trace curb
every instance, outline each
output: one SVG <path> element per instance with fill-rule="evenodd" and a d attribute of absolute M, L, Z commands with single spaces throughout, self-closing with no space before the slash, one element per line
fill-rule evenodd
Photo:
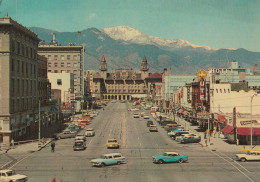
<path fill-rule="evenodd" d="M 43 148 L 51 142 L 53 140 L 50 140 L 48 141 L 43 145 L 36 150 L 39 151 L 43 149 L 41 148 Z"/>

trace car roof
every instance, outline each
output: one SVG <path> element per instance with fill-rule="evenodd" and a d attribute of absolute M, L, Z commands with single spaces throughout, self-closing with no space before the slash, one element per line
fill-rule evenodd
<path fill-rule="evenodd" d="M 156 125 L 150 125 L 150 127 L 156 127 Z"/>
<path fill-rule="evenodd" d="M 103 156 L 107 156 L 116 155 L 123 155 L 120 153 L 110 153 L 108 154 L 103 154 Z"/>
<path fill-rule="evenodd" d="M 170 154 L 178 154 L 180 153 L 174 152 L 165 152 L 163 153 Z"/>
<path fill-rule="evenodd" d="M 4 173 L 14 171 L 12 170 L 6 169 L 8 170 L 0 170 L 0 172 Z"/>
<path fill-rule="evenodd" d="M 256 153 L 260 153 L 260 151 L 251 150 L 248 152 L 252 152 L 251 153 L 253 152 Z"/>

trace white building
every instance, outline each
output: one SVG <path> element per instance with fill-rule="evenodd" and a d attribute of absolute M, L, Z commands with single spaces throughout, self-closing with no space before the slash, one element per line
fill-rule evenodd
<path fill-rule="evenodd" d="M 61 101 L 62 103 L 67 102 L 71 102 L 69 101 L 68 101 L 67 96 L 73 94 L 74 88 L 74 77 L 72 73 L 68 73 L 64 72 L 60 73 L 52 73 L 48 72 L 48 78 L 51 84 L 51 88 L 53 89 L 57 89 L 61 90 Z"/>
<path fill-rule="evenodd" d="M 220 83 L 218 84 L 212 84 L 211 88 L 210 105 L 210 109 L 211 113 L 231 113 L 233 112 L 233 108 L 236 107 L 236 112 L 239 113 L 246 114 L 251 114 L 251 105 L 252 107 L 252 114 L 255 115 L 260 115 L 260 95 L 257 95 L 255 91 L 251 90 L 247 92 L 243 90 L 238 90 L 240 91 L 234 90 L 232 88 L 232 84 L 230 83 Z"/>

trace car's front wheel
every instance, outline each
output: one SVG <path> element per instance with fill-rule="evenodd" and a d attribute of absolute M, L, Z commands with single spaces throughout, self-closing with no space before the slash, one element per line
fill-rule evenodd
<path fill-rule="evenodd" d="M 105 167 L 105 163 L 101 163 L 101 167 Z"/>
<path fill-rule="evenodd" d="M 180 158 L 178 162 L 181 163 L 183 163 L 184 162 L 182 158 Z"/>
<path fill-rule="evenodd" d="M 159 160 L 158 161 L 159 164 L 163 164 L 165 162 L 161 159 Z"/>
<path fill-rule="evenodd" d="M 118 160 L 117 165 L 120 165 L 122 163 L 119 161 Z"/>
<path fill-rule="evenodd" d="M 244 162 L 247 160 L 245 158 L 241 158 L 241 161 Z"/>

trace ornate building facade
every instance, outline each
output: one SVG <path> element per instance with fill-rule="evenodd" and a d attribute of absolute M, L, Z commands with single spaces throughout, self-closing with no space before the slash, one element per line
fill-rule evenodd
<path fill-rule="evenodd" d="M 160 84 L 162 81 L 162 73 L 148 73 L 149 70 L 147 60 L 145 56 L 142 61 L 140 70 L 134 70 L 129 67 L 117 67 L 109 73 L 107 69 L 107 64 L 106 60 L 104 56 L 102 56 L 100 64 L 100 72 L 91 75 L 91 79 L 89 81 L 90 85 L 89 86 L 92 97 L 99 99 L 110 100 L 125 100 L 142 99 L 151 98 L 154 88 L 154 84 L 159 82 Z"/>

